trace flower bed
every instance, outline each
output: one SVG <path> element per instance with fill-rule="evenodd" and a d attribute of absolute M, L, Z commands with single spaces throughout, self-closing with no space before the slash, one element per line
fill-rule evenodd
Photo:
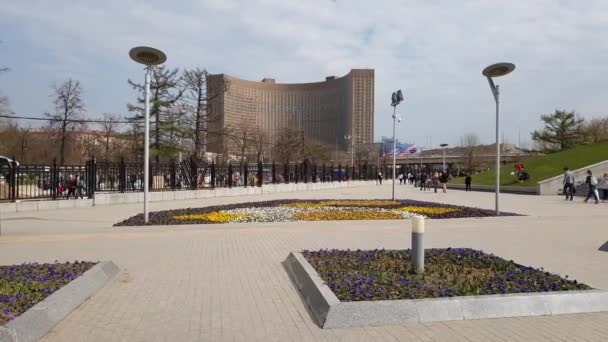
<path fill-rule="evenodd" d="M 362 301 L 414 299 L 477 295 L 583 290 L 590 289 L 587 285 L 546 272 L 542 269 L 527 267 L 477 250 L 456 248 L 426 249 L 425 254 L 425 271 L 423 275 L 414 273 L 412 269 L 409 250 L 399 250 L 395 251 L 383 250 L 362 251 L 336 250 L 303 251 L 303 255 L 314 268 L 340 301 Z"/>
<path fill-rule="evenodd" d="M 81 262 L 77 261 L 73 263 L 62 263 L 46 264 L 28 263 L 20 265 L 6 266 L 0 266 L 0 325 L 3 325 L 21 314 L 91 268 L 97 263 L 91 262 Z"/>
<path fill-rule="evenodd" d="M 254 222 L 318 221 L 323 220 L 373 220 L 406 219 L 414 215 L 422 215 L 435 219 L 496 216 L 493 211 L 483 209 L 409 200 L 390 201 L 386 200 L 277 200 L 271 201 L 243 203 L 208 207 L 171 210 L 150 213 L 149 220 L 150 224 L 159 225 L 225 223 Z M 135 226 L 144 224 L 143 214 L 139 214 L 116 224 L 116 226 Z M 515 214 L 501 213 L 505 216 Z"/>

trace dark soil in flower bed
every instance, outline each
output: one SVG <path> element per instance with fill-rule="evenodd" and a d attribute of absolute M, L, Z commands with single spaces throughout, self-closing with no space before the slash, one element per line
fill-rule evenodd
<path fill-rule="evenodd" d="M 219 223 L 205 220 L 181 220 L 173 218 L 176 216 L 205 214 L 215 212 L 222 210 L 228 210 L 242 208 L 257 208 L 274 207 L 288 204 L 308 202 L 309 203 L 316 203 L 328 201 L 356 201 L 360 199 L 346 199 L 334 200 L 330 199 L 316 200 L 306 200 L 287 199 L 281 200 L 242 203 L 194 208 L 188 208 L 153 212 L 149 213 L 149 225 L 171 225 L 194 224 L 206 224 Z M 401 207 L 408 206 L 431 208 L 451 208 L 458 209 L 458 211 L 441 214 L 423 214 L 429 218 L 436 219 L 458 218 L 487 217 L 496 216 L 494 211 L 478 208 L 459 206 L 430 202 L 410 200 L 396 200 L 397 204 L 390 204 L 382 206 L 374 206 L 374 208 L 396 209 Z M 143 214 L 138 214 L 116 224 L 113 226 L 140 226 L 144 225 L 144 219 Z M 518 214 L 502 212 L 500 216 L 519 216 Z M 379 201 L 388 201 L 386 200 L 376 200 Z"/>
<path fill-rule="evenodd" d="M 425 254 L 425 274 L 419 275 L 414 273 L 410 262 L 410 250 L 374 250 L 368 251 L 332 250 L 304 251 L 303 255 L 319 274 L 324 281 L 341 301 L 361 301 L 415 299 L 460 296 L 579 290 L 592 289 L 584 284 L 546 272 L 542 269 L 527 267 L 480 251 L 463 248 L 448 248 L 446 249 L 426 249 Z"/>
<path fill-rule="evenodd" d="M 73 263 L 58 263 L 48 264 L 28 263 L 20 265 L 6 266 L 0 266 L 0 325 L 3 325 L 21 314 L 88 270 L 96 264 L 95 262 L 81 262 L 77 261 Z"/>

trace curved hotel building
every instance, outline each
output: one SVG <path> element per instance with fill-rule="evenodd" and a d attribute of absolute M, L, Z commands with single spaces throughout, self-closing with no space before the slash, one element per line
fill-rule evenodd
<path fill-rule="evenodd" d="M 324 82 L 293 84 L 276 83 L 274 79 L 264 79 L 260 81 L 248 81 L 222 74 L 209 75 L 207 85 L 208 94 L 220 94 L 210 102 L 210 117 L 215 118 L 209 122 L 208 132 L 222 132 L 229 128 L 245 127 L 263 132 L 269 145 L 274 146 L 280 132 L 286 128 L 298 129 L 303 133 L 306 144 L 323 144 L 333 148 L 338 147 L 342 150 L 348 150 L 352 142 L 344 137 L 351 136 L 355 145 L 372 143 L 374 128 L 374 69 L 353 69 L 347 75 L 337 78 L 330 75 Z M 230 150 L 230 139 L 220 134 L 210 134 L 208 151 L 219 153 Z"/>

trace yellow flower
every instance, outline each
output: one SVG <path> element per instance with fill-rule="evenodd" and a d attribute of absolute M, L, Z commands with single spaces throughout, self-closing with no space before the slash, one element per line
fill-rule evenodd
<path fill-rule="evenodd" d="M 174 216 L 173 219 L 180 220 L 201 220 L 213 222 L 222 223 L 230 222 L 237 219 L 247 218 L 250 215 L 239 214 L 235 214 L 220 212 L 210 212 L 212 213 L 200 214 L 186 215 Z"/>
<path fill-rule="evenodd" d="M 294 214 L 293 218 L 297 220 L 310 221 L 348 220 L 381 220 L 404 219 L 401 214 L 392 212 L 382 211 L 364 210 L 366 211 L 315 211 L 303 212 Z"/>
<path fill-rule="evenodd" d="M 380 207 L 396 205 L 400 204 L 400 202 L 384 200 L 329 200 L 331 201 L 311 202 L 298 202 L 283 204 L 281 206 L 295 207 L 302 208 L 309 208 L 332 207 Z"/>
<path fill-rule="evenodd" d="M 436 207 L 425 207 L 409 206 L 405 206 L 407 207 L 398 208 L 397 210 L 420 214 L 424 214 L 441 215 L 448 213 L 457 212 L 462 210 L 458 208 Z"/>

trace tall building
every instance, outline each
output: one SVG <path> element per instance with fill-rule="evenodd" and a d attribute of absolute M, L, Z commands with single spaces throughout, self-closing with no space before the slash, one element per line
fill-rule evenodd
<path fill-rule="evenodd" d="M 235 152 L 228 136 L 219 133 L 243 128 L 264 133 L 267 146 L 275 146 L 279 133 L 287 127 L 301 131 L 306 144 L 321 144 L 342 150 L 349 150 L 352 143 L 356 145 L 372 143 L 374 138 L 374 69 L 353 69 L 345 76 L 338 78 L 330 75 L 324 82 L 293 84 L 276 83 L 274 79 L 265 78 L 261 82 L 244 80 L 223 74 L 209 75 L 207 85 L 209 94 L 220 94 L 210 102 L 210 113 L 208 151 L 218 153 Z M 353 140 L 346 139 L 349 135 Z"/>

